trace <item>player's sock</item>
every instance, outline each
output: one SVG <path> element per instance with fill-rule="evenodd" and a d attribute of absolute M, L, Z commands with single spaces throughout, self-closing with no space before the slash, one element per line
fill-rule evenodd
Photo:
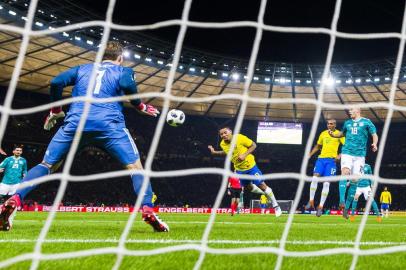
<path fill-rule="evenodd" d="M 345 198 L 346 190 L 347 180 L 340 180 L 339 183 L 339 196 L 340 204 L 345 204 Z"/>
<path fill-rule="evenodd" d="M 389 212 L 387 208 L 385 211 L 386 214 L 385 215 L 386 219 L 387 218 L 389 214 Z"/>
<path fill-rule="evenodd" d="M 22 183 L 30 181 L 43 176 L 51 174 L 50 173 L 50 169 L 46 166 L 42 164 L 39 164 L 34 167 L 30 169 L 25 177 L 23 178 Z M 21 189 L 17 190 L 16 194 L 18 194 L 19 195 L 21 200 L 23 200 L 27 194 L 31 191 L 36 188 L 37 185 L 32 185 Z"/>
<path fill-rule="evenodd" d="M 273 207 L 279 206 L 278 205 L 278 204 L 274 195 L 271 188 L 269 187 L 267 187 L 264 192 L 265 195 L 268 199 L 268 201 L 271 201 Z"/>
<path fill-rule="evenodd" d="M 329 182 L 324 182 L 323 185 L 322 194 L 321 192 L 320 206 L 323 207 L 326 200 L 329 192 L 329 188 L 330 184 Z"/>
<path fill-rule="evenodd" d="M 313 176 L 313 179 L 310 185 L 310 193 L 309 200 L 313 201 L 314 199 L 318 184 L 317 180 L 316 182 L 317 177 L 315 176 Z"/>
<path fill-rule="evenodd" d="M 375 215 L 380 216 L 380 214 L 377 204 L 375 200 L 373 200 L 372 204 L 372 208 L 375 214 Z"/>
<path fill-rule="evenodd" d="M 252 189 L 251 192 L 257 194 L 264 194 L 264 193 L 258 186 L 254 185 L 252 185 Z"/>
<path fill-rule="evenodd" d="M 352 215 L 356 214 L 355 213 L 355 209 L 357 208 L 357 204 L 358 200 L 354 199 L 352 203 L 351 214 Z"/>
<path fill-rule="evenodd" d="M 140 174 L 136 173 L 134 174 L 132 174 L 131 177 L 133 184 L 134 190 L 138 197 L 139 196 L 141 195 L 139 194 L 144 180 L 144 176 Z M 153 194 L 152 189 L 150 181 L 147 186 L 147 188 L 143 197 L 141 205 L 142 206 L 147 205 L 145 206 L 153 207 L 152 198 Z"/>
<path fill-rule="evenodd" d="M 347 210 L 350 209 L 352 202 L 354 198 L 357 186 L 357 184 L 350 184 L 348 191 L 347 197 L 345 205 L 345 209 Z"/>

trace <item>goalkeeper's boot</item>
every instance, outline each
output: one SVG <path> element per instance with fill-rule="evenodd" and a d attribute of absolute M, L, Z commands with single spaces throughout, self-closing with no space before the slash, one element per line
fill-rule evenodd
<path fill-rule="evenodd" d="M 20 206 L 21 202 L 20 201 L 19 195 L 16 194 L 11 197 L 1 206 L 0 219 L 0 230 L 9 231 L 12 227 L 12 223 L 16 213 L 18 206 Z"/>
<path fill-rule="evenodd" d="M 344 209 L 343 212 L 343 217 L 348 220 L 349 218 L 348 209 Z"/>
<path fill-rule="evenodd" d="M 315 209 L 314 202 L 314 200 L 309 200 L 305 207 L 305 210 L 308 210 Z"/>
<path fill-rule="evenodd" d="M 275 212 L 275 216 L 278 217 L 282 215 L 282 211 L 279 205 L 278 205 L 274 207 Z"/>
<path fill-rule="evenodd" d="M 350 217 L 350 221 L 353 222 L 355 221 L 355 215 L 351 215 Z"/>
<path fill-rule="evenodd" d="M 169 230 L 169 226 L 164 222 L 154 213 L 153 208 L 147 206 L 143 206 L 142 211 L 143 211 L 142 216 L 143 221 L 152 226 L 155 232 L 168 232 Z"/>
<path fill-rule="evenodd" d="M 317 208 L 316 216 L 319 217 L 323 214 L 323 207 L 319 205 Z"/>

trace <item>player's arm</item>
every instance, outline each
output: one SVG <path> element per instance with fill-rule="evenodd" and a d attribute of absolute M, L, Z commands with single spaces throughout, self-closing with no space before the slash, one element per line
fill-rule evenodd
<path fill-rule="evenodd" d="M 66 71 L 61 73 L 51 80 L 50 93 L 50 98 L 51 102 L 55 102 L 61 100 L 62 98 L 63 89 L 67 86 L 75 84 L 77 77 L 79 66 L 76 66 Z M 44 124 L 44 129 L 49 130 L 56 125 L 58 119 L 62 118 L 66 115 L 62 110 L 61 106 L 51 108 L 50 112 Z"/>
<path fill-rule="evenodd" d="M 23 169 L 23 171 L 22 176 L 25 177 L 27 173 L 27 164 L 26 160 L 24 160 Z"/>
<path fill-rule="evenodd" d="M 137 86 L 134 77 L 134 73 L 132 69 L 130 68 L 124 68 L 119 81 L 120 89 L 122 89 L 126 95 L 134 95 L 138 93 Z M 148 104 L 145 104 L 138 98 L 134 99 L 131 99 L 130 102 L 140 113 L 151 116 L 155 117 L 159 115 L 160 112 L 154 107 L 153 106 Z"/>
<path fill-rule="evenodd" d="M 372 134 L 372 141 L 373 141 L 371 145 L 373 153 L 374 151 L 375 153 L 378 149 L 378 141 L 379 139 L 377 134 L 375 133 L 376 134 Z"/>
<path fill-rule="evenodd" d="M 389 201 L 388 199 L 390 205 L 392 202 L 392 197 L 390 192 L 388 192 L 388 197 Z"/>
<path fill-rule="evenodd" d="M 8 163 L 8 158 L 5 158 L 0 164 L 0 172 L 4 172 L 5 169 Z"/>
<path fill-rule="evenodd" d="M 343 131 L 337 132 L 339 133 L 334 133 L 333 131 L 329 130 L 328 129 L 328 133 L 331 137 L 336 138 L 340 138 L 344 137 L 344 135 Z"/>
<path fill-rule="evenodd" d="M 382 203 L 383 199 L 383 192 L 381 192 L 380 199 L 380 203 Z"/>
<path fill-rule="evenodd" d="M 213 155 L 224 156 L 227 154 L 222 150 L 218 151 L 217 149 L 216 151 L 212 145 L 208 145 L 208 149 L 211 151 L 209 152 Z"/>
<path fill-rule="evenodd" d="M 241 161 L 245 160 L 245 158 L 255 150 L 257 146 L 255 142 L 252 141 L 252 142 L 251 146 L 249 146 L 246 152 L 241 154 L 239 154 L 238 159 Z"/>
<path fill-rule="evenodd" d="M 309 154 L 309 158 L 310 158 L 322 148 L 322 145 L 316 144 L 313 148 Z"/>
<path fill-rule="evenodd" d="M 7 154 L 0 146 L 0 154 L 3 155 L 7 155 Z"/>

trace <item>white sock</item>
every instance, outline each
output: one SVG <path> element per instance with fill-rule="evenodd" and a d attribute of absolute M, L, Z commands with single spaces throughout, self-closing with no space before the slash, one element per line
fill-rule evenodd
<path fill-rule="evenodd" d="M 274 207 L 278 206 L 278 204 L 274 195 L 271 188 L 269 187 L 267 187 L 264 192 L 265 196 L 269 199 L 267 200 L 272 202 L 272 206 Z"/>
<path fill-rule="evenodd" d="M 251 192 L 257 194 L 264 194 L 264 193 L 258 186 L 254 185 L 252 185 L 252 189 Z"/>
<path fill-rule="evenodd" d="M 319 183 L 315 181 L 317 178 L 318 177 L 314 176 L 313 177 L 314 180 L 312 180 L 310 187 L 310 196 L 309 200 L 314 200 L 315 195 L 317 188 L 318 184 Z"/>
<path fill-rule="evenodd" d="M 329 192 L 329 188 L 330 184 L 329 182 L 324 182 L 323 185 L 322 194 L 321 192 L 320 206 L 323 207 L 326 200 Z"/>
<path fill-rule="evenodd" d="M 388 209 L 384 210 L 386 211 L 386 217 L 388 217 L 389 211 L 388 213 Z"/>

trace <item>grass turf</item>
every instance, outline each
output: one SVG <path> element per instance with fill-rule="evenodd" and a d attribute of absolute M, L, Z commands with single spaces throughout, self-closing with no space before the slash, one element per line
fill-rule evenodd
<path fill-rule="evenodd" d="M 116 247 L 123 231 L 129 215 L 121 213 L 58 213 L 47 235 L 47 241 L 42 246 L 42 252 L 47 255 L 51 254 L 84 250 Z M 219 214 L 210 234 L 209 241 L 209 248 L 278 247 L 287 218 L 286 214 L 278 219 L 271 215 L 238 215 L 233 217 L 223 214 Z M 353 224 L 339 216 L 323 216 L 319 218 L 313 216 L 295 215 L 286 246 L 287 251 L 312 251 L 335 248 L 353 247 L 361 216 Z M 127 240 L 126 248 L 132 251 L 147 250 L 180 245 L 198 245 L 210 215 L 200 214 L 162 214 L 161 217 L 167 222 L 171 229 L 170 233 L 153 233 L 151 228 L 142 222 L 138 216 Z M 33 252 L 38 237 L 47 217 L 47 213 L 34 213 L 18 213 L 11 232 L 0 232 L 1 249 L 0 254 L 0 262 L 16 256 Z M 400 245 L 406 245 L 406 217 L 391 217 L 378 224 L 372 215 L 368 220 L 362 239 L 361 249 L 367 249 Z M 149 256 L 124 256 L 120 269 L 192 269 L 199 257 L 199 250 L 184 250 Z M 277 259 L 277 255 L 270 253 L 232 254 L 213 254 L 207 253 L 201 269 L 273 269 Z M 349 269 L 353 257 L 350 253 L 317 257 L 285 257 L 281 269 Z M 38 269 L 111 269 L 116 261 L 116 255 L 112 253 L 75 258 L 41 261 Z M 382 255 L 360 256 L 356 269 L 406 269 L 406 251 Z M 26 260 L 7 267 L 7 269 L 30 269 L 31 260 Z"/>

